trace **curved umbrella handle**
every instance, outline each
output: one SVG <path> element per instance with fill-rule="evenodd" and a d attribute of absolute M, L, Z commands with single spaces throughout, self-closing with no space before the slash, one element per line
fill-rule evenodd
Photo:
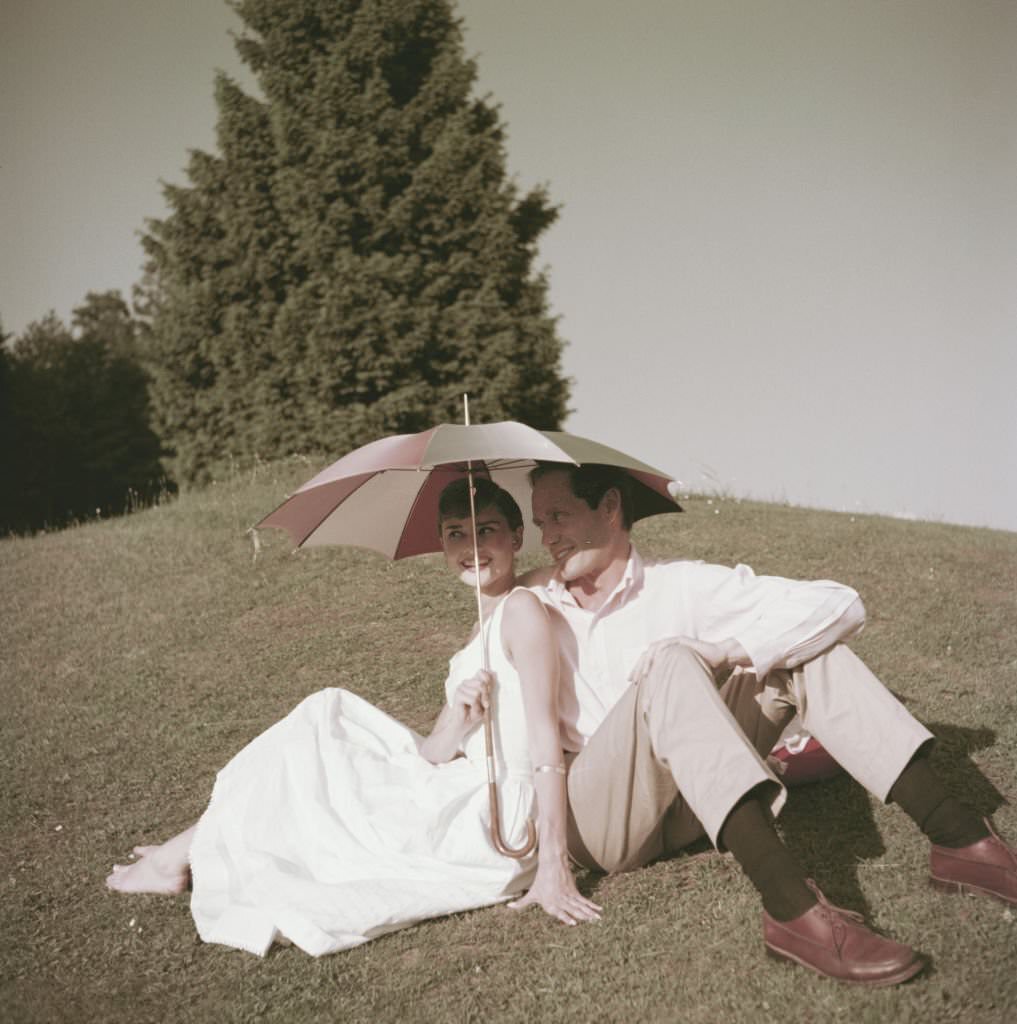
<path fill-rule="evenodd" d="M 527 818 L 527 840 L 522 848 L 515 850 L 507 846 L 501 834 L 499 805 L 497 791 L 491 709 L 488 705 L 483 716 L 490 813 L 490 833 L 494 847 L 500 854 L 513 859 L 522 859 L 535 848 L 537 841 L 536 829 L 531 818 Z M 484 615 L 479 572 L 474 572 L 478 617 L 478 627 L 481 640 L 482 665 L 485 671 L 490 671 L 487 644 L 484 634 Z M 469 500 L 475 567 L 479 562 L 478 542 L 476 526 L 475 488 L 471 462 L 467 461 Z M 466 425 L 470 424 L 468 398 L 464 393 L 464 416 Z"/>
<path fill-rule="evenodd" d="M 490 833 L 493 845 L 500 854 L 513 859 L 521 859 L 531 853 L 537 844 L 537 832 L 532 818 L 527 818 L 527 839 L 521 848 L 515 850 L 506 844 L 501 834 L 500 821 L 500 813 L 495 776 L 493 750 L 493 741 L 490 708 L 484 714 L 484 725 L 490 812 Z"/>

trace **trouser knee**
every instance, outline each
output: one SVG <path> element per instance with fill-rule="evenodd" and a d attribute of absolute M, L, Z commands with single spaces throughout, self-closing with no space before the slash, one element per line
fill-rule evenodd
<path fill-rule="evenodd" d="M 677 679 L 687 680 L 698 679 L 714 684 L 713 671 L 702 657 L 690 647 L 679 640 L 657 645 L 648 664 L 644 666 L 636 683 L 639 692 L 640 704 L 644 709 L 662 689 L 670 686 Z"/>

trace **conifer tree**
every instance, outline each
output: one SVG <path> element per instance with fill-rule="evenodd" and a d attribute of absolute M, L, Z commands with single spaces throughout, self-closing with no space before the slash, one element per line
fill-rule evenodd
<path fill-rule="evenodd" d="M 120 513 L 136 502 L 144 503 L 160 491 L 164 483 L 158 438 L 150 431 L 146 380 L 136 355 L 136 325 L 119 292 L 89 293 L 73 313 L 73 334 L 53 312 L 33 323 L 0 354 L 0 455 L 6 485 L 0 492 L 0 532 L 60 527 L 76 519 Z"/>
<path fill-rule="evenodd" d="M 246 27 L 237 49 L 256 75 L 262 97 L 249 97 L 223 75 L 217 80 L 218 154 L 193 153 L 188 170 L 190 185 L 166 189 L 170 216 L 148 224 L 145 293 L 152 311 L 147 345 L 157 429 L 175 453 L 174 471 L 183 479 L 199 478 L 224 454 L 273 456 L 300 450 L 338 454 L 385 433 L 413 431 L 461 417 L 460 394 L 469 391 L 475 420 L 515 419 L 554 429 L 565 415 L 568 389 L 560 368 L 561 344 L 547 310 L 546 281 L 534 268 L 537 240 L 556 215 L 541 188 L 521 196 L 506 174 L 504 130 L 494 105 L 473 95 L 476 67 L 463 56 L 461 34 L 448 0 L 239 0 L 235 7 Z"/>

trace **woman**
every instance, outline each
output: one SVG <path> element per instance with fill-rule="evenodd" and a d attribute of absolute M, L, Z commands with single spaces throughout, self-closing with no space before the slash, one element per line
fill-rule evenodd
<path fill-rule="evenodd" d="M 331 688 L 313 695 L 246 747 L 219 773 L 208 809 L 196 825 L 158 847 L 136 847 L 137 863 L 115 867 L 106 885 L 123 892 L 181 892 L 192 879 L 192 911 L 201 938 L 264 954 L 276 939 L 289 940 L 314 956 L 334 952 L 426 918 L 492 904 L 530 887 L 514 908 L 537 904 L 567 925 L 598 918 L 600 908 L 577 892 L 567 859 L 565 779 L 557 716 L 557 651 L 545 610 L 535 595 L 515 586 L 514 557 L 522 542 L 522 517 L 513 497 L 487 480 L 477 480 L 475 501 L 478 547 L 475 561 L 467 481 L 454 482 L 441 494 L 438 525 L 447 566 L 472 587 L 479 574 L 484 625 L 451 660 L 444 707 L 429 737 L 423 738 L 347 690 Z M 499 855 L 491 844 L 482 718 L 492 703 L 503 833 L 509 846 L 520 846 L 536 801 L 539 851 L 518 861 Z M 487 646 L 490 672 L 484 672 L 481 645 Z"/>

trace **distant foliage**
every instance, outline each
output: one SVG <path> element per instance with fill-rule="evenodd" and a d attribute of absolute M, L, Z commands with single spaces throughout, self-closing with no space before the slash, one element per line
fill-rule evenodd
<path fill-rule="evenodd" d="M 137 325 L 118 292 L 89 293 L 84 303 L 73 311 L 73 332 L 52 313 L 31 325 L 19 336 L 0 348 L 0 513 L 0 532 L 22 532 L 62 526 L 73 520 L 123 512 L 132 503 L 145 503 L 165 486 L 158 439 L 150 428 L 146 380 L 136 352 Z"/>
<path fill-rule="evenodd" d="M 146 278 L 140 291 L 150 317 L 148 348 L 156 429 L 174 453 L 174 471 L 183 480 L 201 479 L 223 455 L 272 457 L 310 449 L 337 454 L 385 433 L 410 431 L 461 418 L 460 394 L 469 391 L 474 420 L 515 418 L 546 429 L 560 426 L 569 392 L 560 367 L 561 345 L 547 308 L 546 281 L 534 268 L 537 239 L 557 215 L 541 188 L 521 196 L 506 175 L 504 133 L 495 105 L 472 96 L 476 67 L 463 56 L 461 35 L 448 0 L 239 0 L 235 7 L 248 29 L 237 50 L 256 74 L 264 99 L 250 97 L 224 75 L 216 83 L 218 153 L 193 152 L 186 187 L 166 187 L 170 215 L 148 225 Z"/>

